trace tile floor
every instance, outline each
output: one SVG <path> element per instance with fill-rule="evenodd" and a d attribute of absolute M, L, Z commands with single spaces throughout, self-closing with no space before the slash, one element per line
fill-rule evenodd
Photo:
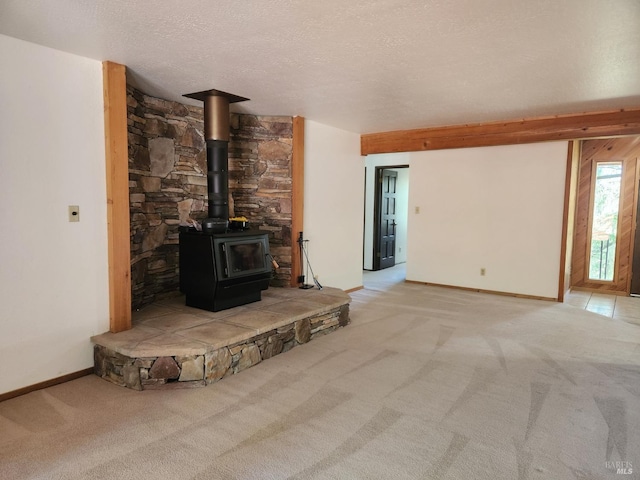
<path fill-rule="evenodd" d="M 565 304 L 572 305 L 585 310 L 619 320 L 640 325 L 640 298 L 636 297 L 621 296 L 606 294 L 581 291 L 570 291 L 565 297 Z"/>

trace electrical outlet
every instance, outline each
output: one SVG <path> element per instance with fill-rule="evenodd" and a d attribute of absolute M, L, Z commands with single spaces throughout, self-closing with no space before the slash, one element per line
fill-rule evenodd
<path fill-rule="evenodd" d="M 480 269 L 480 274 L 481 276 L 485 276 L 486 274 L 486 267 L 485 269 L 484 267 Z"/>
<path fill-rule="evenodd" d="M 68 208 L 69 222 L 79 222 L 80 220 L 79 210 L 79 206 L 75 205 L 70 205 Z"/>

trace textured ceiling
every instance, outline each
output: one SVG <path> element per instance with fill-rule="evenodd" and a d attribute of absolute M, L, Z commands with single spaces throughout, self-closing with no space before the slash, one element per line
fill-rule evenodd
<path fill-rule="evenodd" d="M 127 66 L 130 81 L 148 94 L 198 105 L 180 95 L 215 88 L 252 99 L 234 107 L 236 111 L 269 115 L 300 115 L 312 120 L 359 133 L 489 121 L 640 106 L 640 0 L 325 0 L 321 1 L 239 0 L 0 0 L 0 33 L 98 60 L 110 60 Z"/>

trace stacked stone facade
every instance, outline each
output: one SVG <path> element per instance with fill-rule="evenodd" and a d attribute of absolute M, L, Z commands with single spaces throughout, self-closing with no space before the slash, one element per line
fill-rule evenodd
<path fill-rule="evenodd" d="M 163 297 L 176 294 L 179 288 L 178 227 L 189 219 L 201 220 L 207 217 L 207 175 L 205 142 L 203 134 L 203 108 L 192 106 L 148 96 L 128 85 L 128 125 L 131 237 L 132 308 L 139 308 Z M 289 286 L 291 271 L 291 186 L 292 118 L 232 114 L 229 150 L 230 215 L 247 216 L 250 227 L 269 232 L 271 252 L 280 265 L 272 281 L 273 286 Z"/>
<path fill-rule="evenodd" d="M 94 345 L 94 356 L 95 374 L 115 384 L 138 390 L 194 387 L 207 385 L 246 369 L 260 362 L 347 325 L 349 321 L 349 305 L 345 304 L 325 312 L 301 319 L 252 337 L 244 341 L 212 350 L 207 350 L 198 354 L 149 357 L 133 357 L 125 355 L 98 344 Z"/>

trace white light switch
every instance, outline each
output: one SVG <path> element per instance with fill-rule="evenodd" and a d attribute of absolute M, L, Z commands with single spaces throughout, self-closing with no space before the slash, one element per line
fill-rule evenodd
<path fill-rule="evenodd" d="M 78 222 L 80 221 L 79 210 L 79 206 L 75 205 L 70 205 L 68 209 L 69 215 L 69 222 Z"/>

